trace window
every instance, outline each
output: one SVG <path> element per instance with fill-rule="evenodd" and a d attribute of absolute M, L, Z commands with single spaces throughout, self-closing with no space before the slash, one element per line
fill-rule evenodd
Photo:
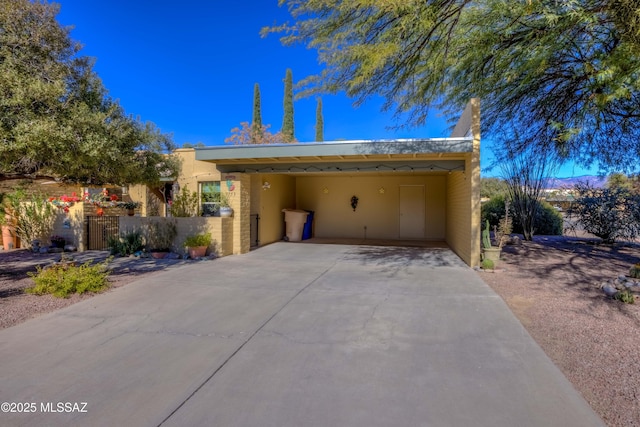
<path fill-rule="evenodd" d="M 199 182 L 200 198 L 202 209 L 202 216 L 219 216 L 220 188 L 220 181 L 211 181 L 207 182 Z"/>

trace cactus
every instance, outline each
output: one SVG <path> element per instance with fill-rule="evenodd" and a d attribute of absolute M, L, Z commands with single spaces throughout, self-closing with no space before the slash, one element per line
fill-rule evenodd
<path fill-rule="evenodd" d="M 488 220 L 487 219 L 485 228 L 482 232 L 482 241 L 483 247 L 488 249 L 492 247 L 490 237 L 490 225 Z"/>

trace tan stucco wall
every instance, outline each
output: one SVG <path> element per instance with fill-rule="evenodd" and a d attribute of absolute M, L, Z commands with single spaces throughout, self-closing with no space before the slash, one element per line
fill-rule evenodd
<path fill-rule="evenodd" d="M 259 229 L 259 239 L 261 245 L 270 243 L 281 240 L 285 233 L 284 222 L 284 215 L 281 210 L 287 208 L 296 208 L 296 182 L 294 177 L 286 175 L 264 174 L 252 176 L 252 190 L 251 194 L 255 196 L 251 201 L 251 212 L 256 213 L 260 215 Z M 270 184 L 268 189 L 263 189 L 263 184 L 266 182 Z"/>
<path fill-rule="evenodd" d="M 421 238 L 427 240 L 443 240 L 445 236 L 446 206 L 446 175 L 416 175 L 398 176 L 390 175 L 368 176 L 335 176 L 296 177 L 297 209 L 314 210 L 314 236 L 321 237 L 399 239 L 399 202 L 401 185 L 413 185 L 424 186 L 425 196 L 425 233 Z M 355 195 L 359 200 L 355 213 L 350 205 L 351 198 Z"/>
<path fill-rule="evenodd" d="M 451 136 L 473 135 L 473 152 L 465 156 L 465 172 L 454 172 L 447 177 L 447 244 L 470 266 L 479 266 L 480 258 L 480 125 L 480 99 L 472 99 L 465 110 Z"/>
<path fill-rule="evenodd" d="M 209 249 L 208 253 L 214 251 L 220 256 L 229 255 L 233 253 L 233 218 L 207 217 L 177 218 L 124 216 L 120 218 L 119 227 L 121 231 L 143 230 L 151 221 L 176 221 L 177 235 L 171 249 L 179 253 L 185 253 L 186 251 L 183 244 L 187 236 L 195 234 L 210 233 L 212 237 L 212 244 Z"/>
<path fill-rule="evenodd" d="M 177 149 L 174 153 L 180 157 L 182 161 L 180 177 L 178 177 L 177 181 L 181 189 L 187 186 L 190 191 L 198 191 L 198 182 L 211 181 L 221 181 L 221 175 L 214 163 L 195 160 L 195 150 L 191 148 L 187 148 L 185 149 Z"/>

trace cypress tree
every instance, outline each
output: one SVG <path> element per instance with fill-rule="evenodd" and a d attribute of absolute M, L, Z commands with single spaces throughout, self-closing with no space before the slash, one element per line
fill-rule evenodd
<path fill-rule="evenodd" d="M 286 71 L 284 93 L 284 112 L 282 128 L 281 132 L 283 137 L 284 142 L 292 142 L 295 140 L 294 131 L 294 121 L 293 98 L 293 92 L 292 73 L 291 69 L 287 69 Z"/>
<path fill-rule="evenodd" d="M 316 129 L 315 140 L 319 142 L 324 140 L 324 124 L 322 110 L 322 99 L 318 97 L 317 101 L 316 116 Z"/>
<path fill-rule="evenodd" d="M 258 143 L 262 138 L 262 130 L 261 103 L 261 98 L 259 84 L 255 82 L 254 88 L 254 92 L 252 124 L 251 123 L 252 130 L 252 134 L 251 138 L 253 143 Z"/>

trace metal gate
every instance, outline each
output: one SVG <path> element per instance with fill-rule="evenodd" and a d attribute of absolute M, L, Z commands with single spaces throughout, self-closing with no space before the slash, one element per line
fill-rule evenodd
<path fill-rule="evenodd" d="M 104 250 L 108 249 L 108 238 L 114 236 L 119 236 L 119 216 L 87 216 L 86 219 L 87 241 L 87 250 Z"/>
<path fill-rule="evenodd" d="M 259 246 L 260 241 L 259 240 L 259 222 L 260 218 L 258 214 L 251 214 L 250 217 L 250 238 L 251 242 L 250 246 L 255 247 Z"/>

